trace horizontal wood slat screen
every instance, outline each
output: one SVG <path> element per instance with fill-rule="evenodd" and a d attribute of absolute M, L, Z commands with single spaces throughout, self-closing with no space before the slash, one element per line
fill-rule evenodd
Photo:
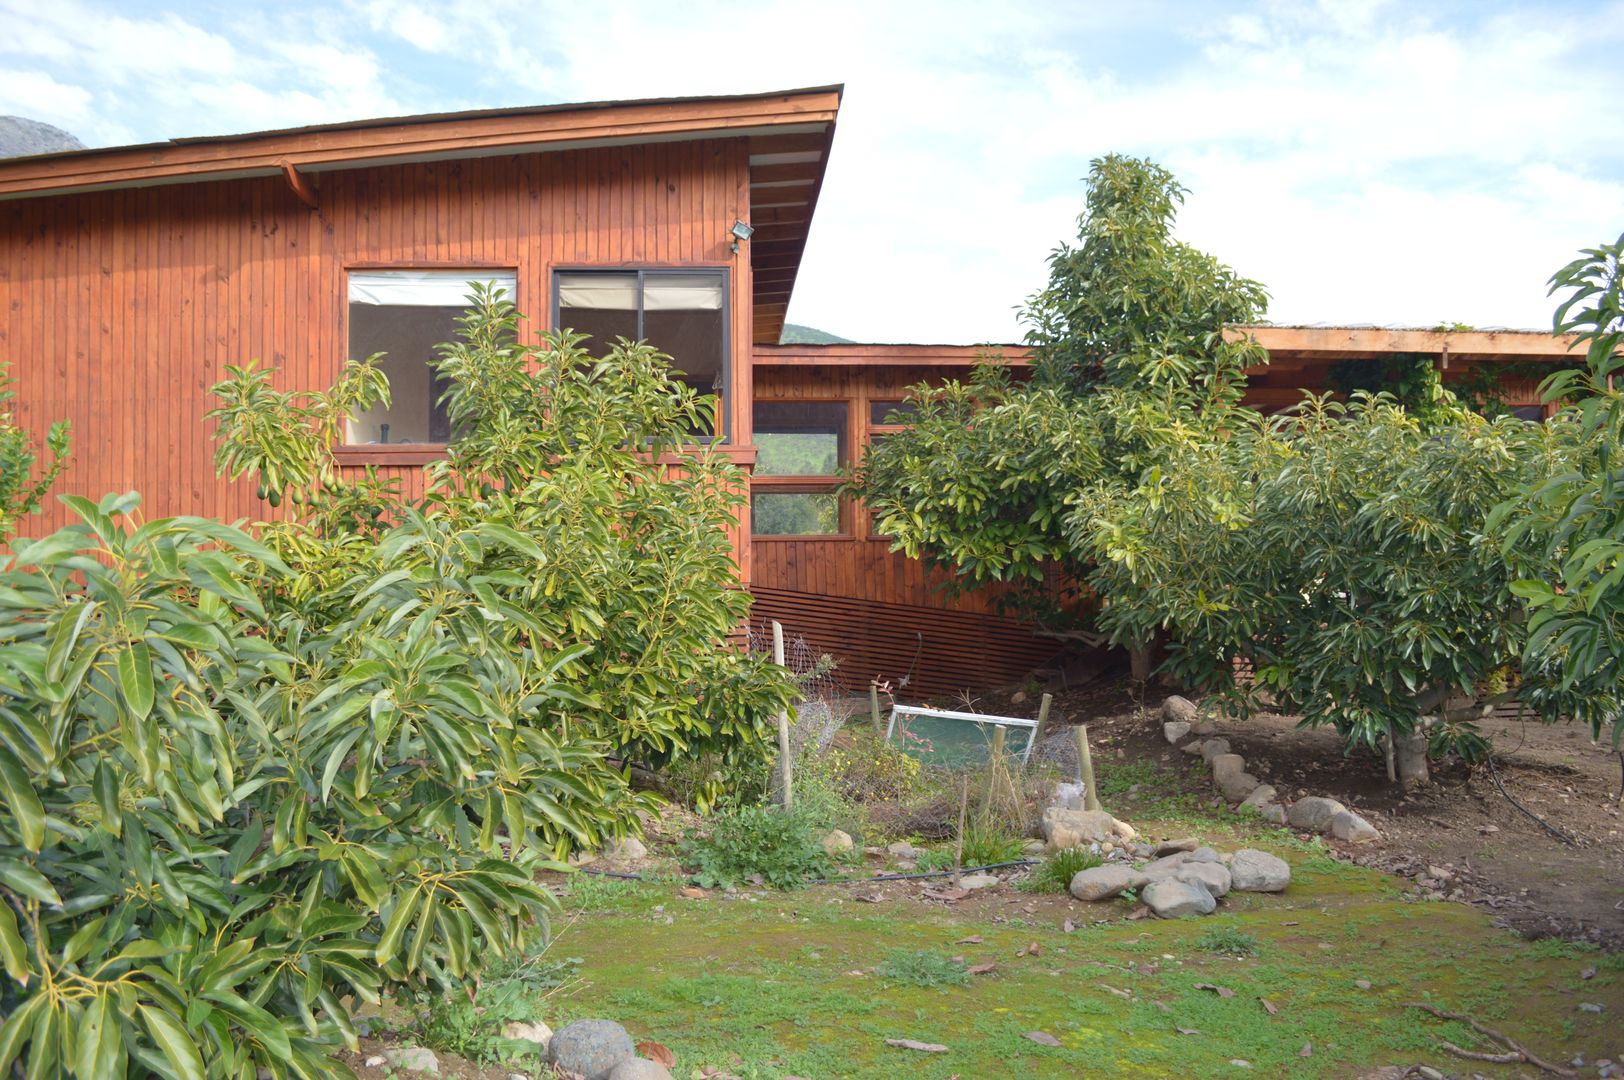
<path fill-rule="evenodd" d="M 1019 681 L 1063 650 L 1055 640 L 1039 637 L 1021 623 L 980 613 L 911 606 L 753 586 L 752 624 L 765 628 L 772 619 L 782 623 L 788 636 L 803 638 L 815 653 L 828 653 L 840 661 L 834 677 L 852 693 L 865 693 L 872 677 L 888 680 L 901 700 L 950 696 L 961 690 L 978 690 Z"/>

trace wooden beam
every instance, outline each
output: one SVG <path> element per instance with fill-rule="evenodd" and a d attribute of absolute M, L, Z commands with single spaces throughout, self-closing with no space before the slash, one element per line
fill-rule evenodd
<path fill-rule="evenodd" d="M 1577 346 L 1573 334 L 1560 337 L 1544 331 L 1447 331 L 1412 328 L 1356 327 L 1321 327 L 1242 325 L 1225 328 L 1225 338 L 1232 341 L 1253 337 L 1272 354 L 1303 360 L 1328 360 L 1377 358 L 1397 353 L 1416 353 L 1440 356 L 1447 352 L 1451 362 L 1469 359 L 1581 359 L 1584 350 Z"/>
<path fill-rule="evenodd" d="M 752 187 L 765 183 L 816 183 L 822 173 L 823 162 L 754 166 L 750 168 L 750 181 Z"/>
<path fill-rule="evenodd" d="M 802 132 L 831 129 L 839 104 L 839 90 L 818 90 L 739 97 L 536 108 L 465 114 L 435 115 L 49 155 L 0 161 L 0 195 L 22 196 L 56 191 L 205 180 L 234 176 L 276 175 L 285 161 L 300 169 L 357 167 L 381 160 L 427 160 L 608 142 L 647 142 L 759 133 L 762 129 L 783 126 Z M 821 164 L 811 166 L 813 182 L 821 172 Z M 767 167 L 804 170 L 805 165 Z"/>
<path fill-rule="evenodd" d="M 318 208 L 318 203 L 316 190 L 291 162 L 283 161 L 281 166 L 284 177 L 296 197 L 310 209 L 314 210 Z"/>

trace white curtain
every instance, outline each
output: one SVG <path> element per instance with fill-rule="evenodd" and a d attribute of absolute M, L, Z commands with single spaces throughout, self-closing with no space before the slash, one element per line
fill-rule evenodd
<path fill-rule="evenodd" d="M 720 311 L 723 299 L 721 274 L 666 274 L 651 272 L 644 275 L 644 311 Z M 637 306 L 637 279 L 635 274 L 591 274 L 560 274 L 558 279 L 559 305 L 565 309 L 582 309 L 634 311 Z"/>
<path fill-rule="evenodd" d="M 516 293 L 516 274 L 508 271 L 468 270 L 352 271 L 349 276 L 349 299 L 351 303 L 398 306 L 443 307 L 468 307 L 472 282 L 478 282 L 505 290 L 510 301 Z"/>

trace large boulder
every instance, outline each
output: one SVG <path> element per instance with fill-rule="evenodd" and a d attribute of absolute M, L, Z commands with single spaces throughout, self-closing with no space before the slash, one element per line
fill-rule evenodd
<path fill-rule="evenodd" d="M 1380 839 L 1380 834 L 1368 821 L 1359 815 L 1345 809 L 1331 817 L 1328 829 L 1329 834 L 1335 839 L 1352 843 L 1374 842 Z"/>
<path fill-rule="evenodd" d="M 1293 828 L 1309 832 L 1322 833 L 1328 829 L 1333 818 L 1338 814 L 1346 811 L 1346 807 L 1336 800 L 1317 796 L 1310 796 L 1299 800 L 1290 806 L 1287 817 L 1288 822 Z"/>
<path fill-rule="evenodd" d="M 1281 892 L 1289 885 L 1291 874 L 1289 865 L 1283 860 L 1272 854 L 1254 849 L 1243 849 L 1234 853 L 1228 867 L 1231 877 L 1231 889 L 1241 892 Z"/>
<path fill-rule="evenodd" d="M 608 1080 L 672 1080 L 672 1075 L 666 1067 L 654 1061 L 642 1058 L 632 1058 L 617 1065 L 608 1075 Z"/>
<path fill-rule="evenodd" d="M 1043 813 L 1040 825 L 1047 850 L 1052 852 L 1074 847 L 1082 847 L 1117 839 L 1132 840 L 1136 834 L 1131 826 L 1119 821 L 1104 811 L 1075 810 L 1051 805 Z"/>
<path fill-rule="evenodd" d="M 1205 845 L 1196 848 L 1187 854 L 1186 861 L 1197 863 L 1201 862 L 1216 863 L 1222 863 L 1224 858 L 1213 848 Z"/>
<path fill-rule="evenodd" d="M 1128 889 L 1142 887 L 1150 880 L 1142 873 L 1122 864 L 1108 864 L 1083 870 L 1074 875 L 1069 885 L 1069 893 L 1078 900 L 1095 901 L 1110 899 Z"/>
<path fill-rule="evenodd" d="M 579 1074 L 585 1080 L 607 1080 L 616 1067 L 636 1056 L 634 1045 L 628 1033 L 620 1024 L 606 1020 L 589 1019 L 577 1021 L 565 1026 L 554 1034 L 548 1045 L 548 1060 L 562 1072 Z"/>
<path fill-rule="evenodd" d="M 1232 887 L 1230 871 L 1221 863 L 1187 861 L 1176 870 L 1172 880 L 1201 885 L 1216 899 L 1225 896 Z"/>
<path fill-rule="evenodd" d="M 1198 707 L 1187 699 L 1177 695 L 1171 695 L 1162 702 L 1161 715 L 1165 723 L 1181 723 L 1192 726 L 1200 721 L 1200 712 Z"/>
<path fill-rule="evenodd" d="M 1164 918 L 1174 918 L 1192 915 L 1204 915 L 1212 913 L 1216 908 L 1216 900 L 1202 884 L 1172 879 L 1164 879 L 1147 884 L 1140 892 L 1140 898 L 1155 915 Z"/>
<path fill-rule="evenodd" d="M 820 839 L 820 845 L 828 856 L 837 857 L 851 852 L 854 846 L 854 842 L 851 836 L 843 830 L 833 829 Z"/>
<path fill-rule="evenodd" d="M 1233 804 L 1242 802 L 1261 786 L 1261 781 L 1250 773 L 1243 771 L 1236 773 L 1230 772 L 1214 779 L 1225 801 Z"/>

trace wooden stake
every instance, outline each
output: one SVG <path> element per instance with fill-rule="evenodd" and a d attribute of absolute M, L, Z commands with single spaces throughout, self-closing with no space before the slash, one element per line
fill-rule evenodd
<path fill-rule="evenodd" d="M 878 684 L 871 680 L 869 691 L 870 702 L 871 720 L 877 734 L 883 737 L 885 728 L 882 719 L 879 699 Z"/>
<path fill-rule="evenodd" d="M 1005 728 L 1000 725 L 994 727 L 993 739 L 988 762 L 987 785 L 983 813 L 989 813 L 996 795 L 1001 766 L 1003 762 L 1007 737 Z"/>
<path fill-rule="evenodd" d="M 962 779 L 961 802 L 958 820 L 958 825 L 952 884 L 955 889 L 959 887 L 967 809 L 969 778 L 967 772 Z"/>
<path fill-rule="evenodd" d="M 1046 693 L 1042 695 L 1037 721 L 1037 725 L 1032 735 L 1032 741 L 1031 745 L 1034 751 L 1041 745 L 1047 733 L 1047 726 L 1053 695 Z"/>
<path fill-rule="evenodd" d="M 781 789 L 781 803 L 785 810 L 792 809 L 793 800 L 792 791 L 792 776 L 793 770 L 787 710 L 780 710 L 777 718 L 778 740 L 780 755 Z M 780 666 L 785 665 L 785 654 L 782 625 L 775 620 L 771 624 L 773 643 L 773 661 Z"/>
<path fill-rule="evenodd" d="M 1096 785 L 1089 744 L 1086 724 L 1076 728 L 1079 757 L 1080 779 L 1084 786 L 1084 805 L 1086 810 L 1100 810 L 1101 806 L 1096 791 Z"/>

